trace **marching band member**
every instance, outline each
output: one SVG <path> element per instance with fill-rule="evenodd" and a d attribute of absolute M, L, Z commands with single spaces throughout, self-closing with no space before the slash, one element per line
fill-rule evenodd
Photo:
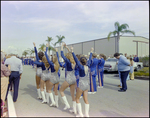
<path fill-rule="evenodd" d="M 104 78 L 104 74 L 103 76 L 104 70 L 104 66 L 106 58 L 107 57 L 103 54 L 100 54 L 100 60 L 98 60 L 98 80 L 99 84 L 98 88 L 103 88 L 104 82 L 103 84 L 104 80 L 103 82 Z"/>

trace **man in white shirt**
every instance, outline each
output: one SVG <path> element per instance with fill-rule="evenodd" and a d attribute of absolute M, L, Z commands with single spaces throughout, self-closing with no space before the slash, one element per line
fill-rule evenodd
<path fill-rule="evenodd" d="M 11 75 L 9 77 L 9 82 L 6 96 L 5 101 L 7 99 L 7 95 L 8 95 L 9 88 L 12 82 L 13 82 L 14 88 L 13 101 L 16 102 L 18 97 L 19 82 L 21 78 L 22 72 L 23 72 L 22 61 L 18 58 L 17 58 L 15 54 L 12 54 L 11 58 L 6 59 L 5 63 L 3 64 L 8 65 L 12 66 L 11 67 Z"/>

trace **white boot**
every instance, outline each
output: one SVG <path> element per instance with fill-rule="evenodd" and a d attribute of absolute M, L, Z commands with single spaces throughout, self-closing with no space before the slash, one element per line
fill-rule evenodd
<path fill-rule="evenodd" d="M 89 104 L 85 104 L 85 113 L 84 117 L 89 117 Z"/>
<path fill-rule="evenodd" d="M 47 102 L 46 101 L 46 100 L 44 91 L 41 91 L 42 99 L 43 99 L 42 104 Z"/>
<path fill-rule="evenodd" d="M 55 95 L 55 99 L 56 107 L 58 107 L 58 95 Z"/>
<path fill-rule="evenodd" d="M 55 102 L 53 97 L 53 93 L 49 93 L 50 98 L 52 103 L 51 102 L 50 106 L 55 106 Z"/>
<path fill-rule="evenodd" d="M 45 95 L 45 97 L 47 92 L 46 91 L 46 86 L 44 89 Z"/>
<path fill-rule="evenodd" d="M 78 116 L 77 114 L 76 117 L 83 117 L 82 109 L 81 104 L 81 103 L 76 103 L 77 107 Z"/>
<path fill-rule="evenodd" d="M 38 97 L 36 98 L 41 99 L 42 99 L 41 93 L 40 89 L 37 89 Z"/>
<path fill-rule="evenodd" d="M 66 96 L 63 96 L 62 98 L 64 102 L 65 106 L 64 110 L 71 108 L 70 107 L 70 106 L 66 98 Z"/>
<path fill-rule="evenodd" d="M 49 93 L 47 91 L 46 96 L 46 100 L 49 105 Z"/>
<path fill-rule="evenodd" d="M 69 112 L 76 114 L 76 101 L 73 101 L 73 109 L 68 111 L 71 111 Z"/>

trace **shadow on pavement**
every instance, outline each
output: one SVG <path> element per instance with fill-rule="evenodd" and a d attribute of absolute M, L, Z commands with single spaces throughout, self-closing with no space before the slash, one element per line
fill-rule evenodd
<path fill-rule="evenodd" d="M 105 85 L 109 85 L 117 87 L 119 85 L 116 84 L 104 83 Z"/>
<path fill-rule="evenodd" d="M 36 87 L 30 84 L 27 85 L 28 88 L 20 89 L 21 90 L 26 92 L 22 93 L 22 95 L 27 94 L 28 94 L 35 99 L 38 100 L 37 97 L 37 92 Z"/>
<path fill-rule="evenodd" d="M 106 84 L 105 83 L 104 88 L 113 90 L 118 91 L 119 89 L 120 88 L 115 85 L 116 87 L 115 88 L 110 86 Z M 113 86 L 114 86 L 114 85 L 113 84 Z"/>
<path fill-rule="evenodd" d="M 119 117 L 125 117 L 125 116 L 117 113 L 113 111 L 100 110 L 100 113 L 107 117 L 114 117 L 112 116 Z"/>

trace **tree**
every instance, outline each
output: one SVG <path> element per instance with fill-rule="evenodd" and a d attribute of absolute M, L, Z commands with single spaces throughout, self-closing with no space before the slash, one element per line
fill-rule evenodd
<path fill-rule="evenodd" d="M 121 24 L 120 26 L 119 22 L 115 22 L 114 24 L 115 28 L 115 31 L 109 33 L 107 37 L 108 38 L 108 42 L 109 40 L 111 35 L 115 35 L 113 36 L 117 38 L 117 51 L 119 54 L 119 44 L 120 34 L 123 35 L 125 33 L 130 33 L 134 35 L 135 37 L 135 33 L 136 32 L 132 31 L 126 29 L 129 28 L 129 25 L 125 23 L 126 24 Z"/>
<path fill-rule="evenodd" d="M 44 43 L 39 45 L 40 46 L 39 50 L 42 51 L 44 51 L 44 47 L 46 47 L 46 46 Z"/>
<path fill-rule="evenodd" d="M 55 51 L 55 48 L 51 46 L 48 47 L 49 52 L 50 50 Z"/>
<path fill-rule="evenodd" d="M 31 50 L 29 47 L 27 51 L 29 52 L 30 56 L 35 53 L 34 49 L 32 48 Z"/>
<path fill-rule="evenodd" d="M 47 41 L 49 45 L 48 51 L 49 53 L 49 57 L 50 55 L 50 49 L 51 51 L 50 42 L 53 40 L 52 37 L 47 37 L 49 38 L 45 41 Z"/>
<path fill-rule="evenodd" d="M 59 43 L 60 46 L 61 44 L 63 41 L 62 40 L 66 37 L 64 36 L 63 36 L 59 35 L 61 36 L 56 35 L 56 36 L 58 39 L 58 41 L 53 45 L 57 46 L 55 45 Z"/>
<path fill-rule="evenodd" d="M 26 50 L 24 52 L 23 50 L 22 56 L 23 54 L 26 58 L 26 55 L 28 55 L 28 51 Z"/>

